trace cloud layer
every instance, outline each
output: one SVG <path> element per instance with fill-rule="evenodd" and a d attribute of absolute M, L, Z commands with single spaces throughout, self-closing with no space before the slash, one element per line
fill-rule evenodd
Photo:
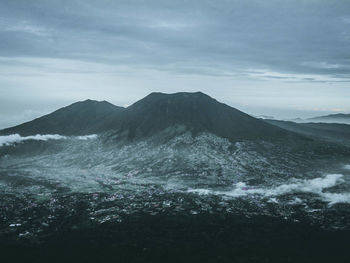
<path fill-rule="evenodd" d="M 278 97 L 272 104 L 278 107 L 284 90 L 295 89 L 299 97 L 305 97 L 304 90 L 309 89 L 319 101 L 301 105 L 308 110 L 317 107 L 331 95 L 331 102 L 327 109 L 343 106 L 342 98 L 350 93 L 347 88 L 350 80 L 350 2 L 346 0 L 333 1 L 319 0 L 250 0 L 246 1 L 232 0 L 181 0 L 177 1 L 157 0 L 142 1 L 130 0 L 98 0 L 34 1 L 15 0 L 0 2 L 0 80 L 2 97 L 0 102 L 16 101 L 20 105 L 22 100 L 14 96 L 26 94 L 26 101 L 32 100 L 31 105 L 20 110 L 33 110 L 34 100 L 55 99 L 62 104 L 80 98 L 84 94 L 97 99 L 101 93 L 106 95 L 102 98 L 118 104 L 129 104 L 151 91 L 203 90 L 219 98 L 231 98 L 228 102 L 242 106 L 249 104 L 260 105 L 250 99 L 249 88 L 253 87 L 258 93 L 262 92 L 268 97 L 274 96 L 276 86 L 280 89 Z M 296 110 L 287 100 L 284 104 Z M 127 95 L 121 93 L 123 88 L 129 91 Z M 294 104 L 300 99 L 295 95 Z M 173 86 L 174 81 L 179 87 Z M 239 93 L 245 94 L 238 98 Z"/>

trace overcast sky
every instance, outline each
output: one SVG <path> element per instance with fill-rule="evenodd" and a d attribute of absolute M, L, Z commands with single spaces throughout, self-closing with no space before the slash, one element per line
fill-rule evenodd
<path fill-rule="evenodd" d="M 190 91 L 202 91 L 219 100 L 253 115 L 271 115 L 281 118 L 306 117 L 339 112 L 350 112 L 350 0 L 342 0 L 182 0 L 49 0 L 45 1 L 3 0 L 0 4 L 0 128 L 23 122 L 79 100 L 89 99 L 106 100 L 120 106 L 129 105 L 153 91 L 167 92 Z"/>

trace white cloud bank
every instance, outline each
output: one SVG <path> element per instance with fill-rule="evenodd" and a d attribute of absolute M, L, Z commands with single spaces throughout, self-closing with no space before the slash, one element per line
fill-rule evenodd
<path fill-rule="evenodd" d="M 260 195 L 264 197 L 273 197 L 280 196 L 293 193 L 312 193 L 318 195 L 320 198 L 329 203 L 329 205 L 333 205 L 337 203 L 350 203 L 350 193 L 346 192 L 340 193 L 325 192 L 324 190 L 328 188 L 333 187 L 344 182 L 343 175 L 341 174 L 329 174 L 324 177 L 321 177 L 308 180 L 296 180 L 293 182 L 270 188 L 261 188 L 254 186 L 249 186 L 242 182 L 237 183 L 233 189 L 229 191 L 214 191 L 206 189 L 189 189 L 188 192 L 191 192 L 205 195 L 210 194 L 234 197 L 234 198 L 239 197 L 251 195 Z"/>
<path fill-rule="evenodd" d="M 20 143 L 24 141 L 31 140 L 45 141 L 50 140 L 58 140 L 65 139 L 69 138 L 69 137 L 56 134 L 47 134 L 43 135 L 39 134 L 31 136 L 23 136 L 23 137 L 18 134 L 10 134 L 12 135 L 0 136 L 0 147 L 3 146 L 7 146 L 12 145 L 16 143 Z M 91 134 L 93 135 L 80 136 L 74 137 L 72 138 L 76 138 L 79 140 L 85 140 L 98 138 L 96 134 Z"/>

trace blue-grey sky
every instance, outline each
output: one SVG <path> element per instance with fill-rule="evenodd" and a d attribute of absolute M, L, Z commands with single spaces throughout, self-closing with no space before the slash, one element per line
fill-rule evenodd
<path fill-rule="evenodd" d="M 129 105 L 153 91 L 169 92 L 186 91 L 203 91 L 219 100 L 253 115 L 271 115 L 281 118 L 308 117 L 337 112 L 350 112 L 350 0 L 154 0 L 0 0 L 0 128 L 26 121 L 76 101 L 87 99 L 107 100 L 119 106 Z"/>

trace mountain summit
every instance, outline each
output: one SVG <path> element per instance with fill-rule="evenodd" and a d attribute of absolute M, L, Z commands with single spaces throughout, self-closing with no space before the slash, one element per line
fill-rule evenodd
<path fill-rule="evenodd" d="M 24 135 L 55 133 L 66 135 L 83 135 L 91 133 L 100 133 L 108 131 L 112 131 L 119 133 L 126 134 L 129 139 L 139 139 L 155 135 L 160 132 L 169 129 L 180 127 L 195 134 L 202 132 L 208 132 L 231 140 L 279 138 L 288 135 L 288 132 L 242 112 L 225 104 L 221 103 L 207 95 L 200 92 L 190 93 L 183 92 L 171 94 L 157 93 L 152 93 L 127 108 L 123 108 L 115 106 L 105 101 L 101 102 L 89 100 L 78 102 L 32 121 L 10 128 L 1 131 L 2 134 L 18 133 Z"/>
<path fill-rule="evenodd" d="M 213 133 L 218 136 L 234 140 L 241 139 L 268 138 L 272 136 L 280 136 L 286 134 L 283 130 L 266 123 L 227 105 L 220 102 L 201 92 L 189 93 L 182 92 L 173 94 L 156 93 L 152 93 L 129 107 L 125 110 L 119 123 L 119 129 L 127 131 L 130 138 L 137 138 L 150 136 L 154 134 L 170 127 L 181 126 L 194 133 L 205 132 Z"/>

